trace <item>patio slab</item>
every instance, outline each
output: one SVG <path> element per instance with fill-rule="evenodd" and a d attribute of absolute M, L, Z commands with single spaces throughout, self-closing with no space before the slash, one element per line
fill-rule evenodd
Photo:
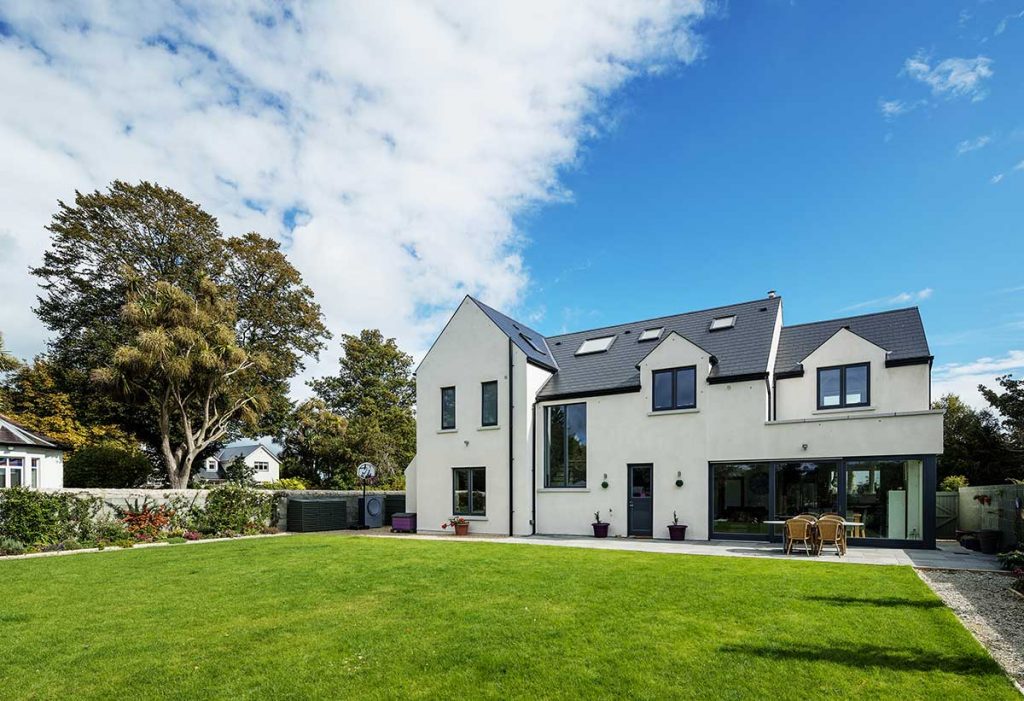
<path fill-rule="evenodd" d="M 674 541 L 655 539 L 612 538 L 600 539 L 591 537 L 542 535 L 510 537 L 498 537 L 480 536 L 464 538 L 438 534 L 395 534 L 375 532 L 365 532 L 369 537 L 390 537 L 468 542 L 481 541 L 527 545 L 649 552 L 653 553 L 765 558 L 878 565 L 900 565 L 934 569 L 995 571 L 1001 569 L 997 557 L 968 550 L 953 541 L 940 542 L 937 550 L 921 550 L 859 546 L 850 546 L 846 555 L 842 557 L 827 551 L 817 557 L 800 554 L 785 555 L 780 544 L 757 541 L 719 540 L 701 541 Z"/>

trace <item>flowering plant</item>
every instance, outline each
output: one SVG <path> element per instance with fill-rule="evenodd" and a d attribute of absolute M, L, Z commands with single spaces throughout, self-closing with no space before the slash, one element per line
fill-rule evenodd
<path fill-rule="evenodd" d="M 460 525 L 464 525 L 469 524 L 467 520 L 460 516 L 456 516 L 448 519 L 447 521 L 441 524 L 441 529 L 446 529 L 450 526 L 454 528 L 455 526 Z"/>

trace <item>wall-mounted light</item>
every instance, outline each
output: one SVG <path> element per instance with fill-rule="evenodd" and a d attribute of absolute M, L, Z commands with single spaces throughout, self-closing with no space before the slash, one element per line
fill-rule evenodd
<path fill-rule="evenodd" d="M 682 487 L 684 483 L 681 477 L 681 471 L 677 471 L 677 478 L 674 484 L 678 487 Z"/>
<path fill-rule="evenodd" d="M 608 477 L 607 473 L 604 473 L 603 478 L 603 482 L 602 480 L 601 486 L 603 489 L 607 489 L 609 485 L 607 478 Z"/>
<path fill-rule="evenodd" d="M 807 451 L 808 447 L 808 445 L 807 443 L 803 443 L 802 446 L 802 450 Z"/>

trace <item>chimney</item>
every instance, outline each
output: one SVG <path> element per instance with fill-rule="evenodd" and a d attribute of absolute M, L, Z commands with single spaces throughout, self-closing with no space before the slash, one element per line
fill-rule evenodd
<path fill-rule="evenodd" d="M 776 292 L 774 289 L 768 291 L 767 295 L 769 299 L 772 299 L 776 297 Z"/>

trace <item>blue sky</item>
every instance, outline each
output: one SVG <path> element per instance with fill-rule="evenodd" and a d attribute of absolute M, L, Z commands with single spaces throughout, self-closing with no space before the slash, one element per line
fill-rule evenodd
<path fill-rule="evenodd" d="M 704 25 L 706 52 L 702 60 L 671 75 L 638 81 L 616 100 L 616 128 L 588 148 L 580 166 L 563 179 L 573 201 L 535 212 L 523 221 L 532 241 L 526 259 L 535 280 L 525 308 L 544 312 L 538 330 L 552 333 L 755 298 L 772 288 L 782 293 L 787 324 L 918 304 L 939 366 L 956 363 L 968 366 L 985 357 L 1001 359 L 1024 343 L 1024 17 L 1010 20 L 1003 32 L 995 33 L 1003 19 L 1024 10 L 1022 3 L 892 3 L 885 6 L 857 3 L 733 3 L 723 16 Z M 948 57 L 989 58 L 992 75 L 964 95 L 938 91 L 907 73 L 907 59 L 923 58 L 933 67 Z M 885 117 L 882 102 L 920 105 L 900 115 Z"/>
<path fill-rule="evenodd" d="M 278 238 L 315 293 L 335 334 L 377 326 L 417 356 L 424 352 L 466 292 L 551 334 L 761 297 L 771 288 L 783 295 L 788 324 L 919 304 L 936 358 L 935 388 L 967 395 L 1002 372 L 1024 373 L 1024 0 L 880 3 L 532 0 L 479 4 L 450 0 L 396 0 L 386 3 L 302 1 L 70 3 L 0 0 L 0 191 L 6 195 L 0 221 L 0 329 L 9 348 L 25 359 L 43 350 L 48 335 L 31 312 L 37 288 L 27 269 L 40 261 L 56 201 L 121 180 L 152 180 L 179 190 L 216 215 L 227 235 L 253 230 Z M 336 371 L 336 347 L 308 366 L 292 387 L 301 396 L 306 379 Z"/>

